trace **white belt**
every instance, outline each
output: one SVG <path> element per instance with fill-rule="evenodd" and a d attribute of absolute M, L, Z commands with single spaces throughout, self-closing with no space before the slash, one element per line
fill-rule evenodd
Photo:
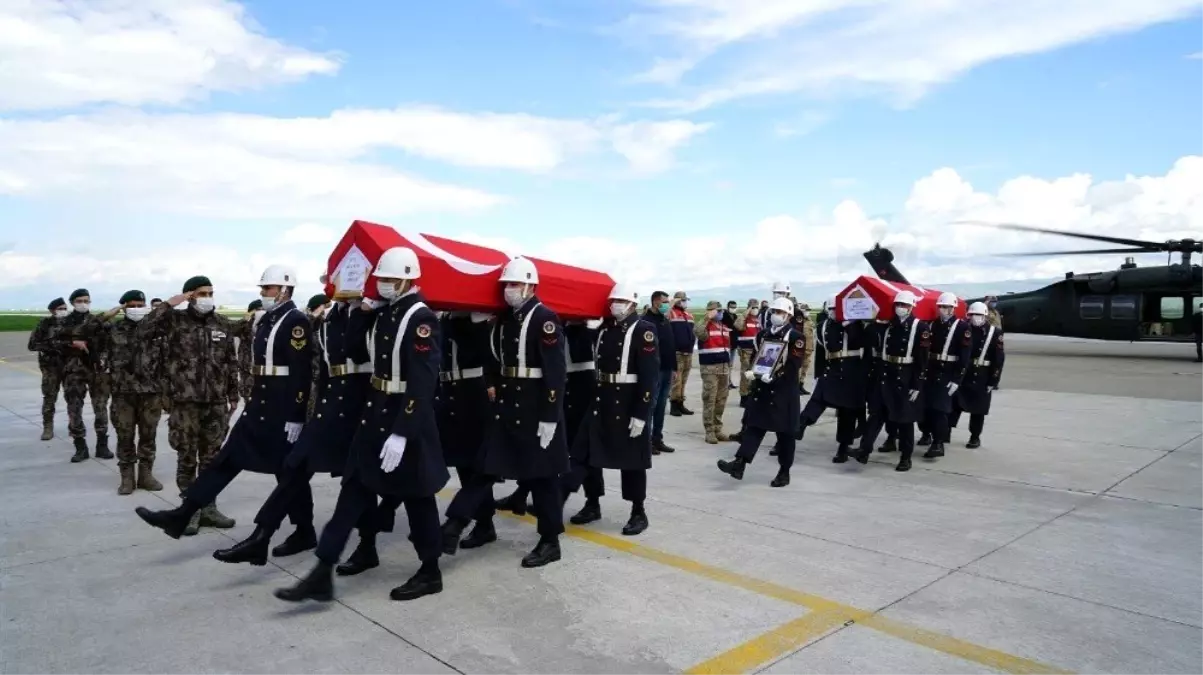
<path fill-rule="evenodd" d="M 913 363 L 914 358 L 909 356 L 903 357 L 898 357 L 884 354 L 880 357 L 885 362 L 896 365 L 905 365 Z"/>
<path fill-rule="evenodd" d="M 633 374 L 628 374 L 624 375 L 613 373 L 597 372 L 597 378 L 599 382 L 609 384 L 638 384 L 638 376 Z"/>
<path fill-rule="evenodd" d="M 457 372 L 453 371 L 440 373 L 440 380 L 445 382 L 450 381 L 473 379 L 483 377 L 484 371 L 483 367 L 464 369 Z"/>
<path fill-rule="evenodd" d="M 990 365 L 990 361 L 988 360 L 979 360 L 974 362 L 974 366 L 987 367 Z"/>
<path fill-rule="evenodd" d="M 852 357 L 860 357 L 864 354 L 862 349 L 856 349 L 854 350 L 847 350 L 834 352 L 830 352 L 826 355 L 828 360 L 835 360 Z"/>
<path fill-rule="evenodd" d="M 289 376 L 289 366 L 254 366 L 251 373 L 255 376 Z"/>
<path fill-rule="evenodd" d="M 336 377 L 354 374 L 369 374 L 373 372 L 371 363 L 356 364 L 350 361 L 344 364 L 334 365 L 329 368 L 330 375 Z"/>
<path fill-rule="evenodd" d="M 542 368 L 522 368 L 508 367 L 502 369 L 501 374 L 503 377 L 515 379 L 541 379 L 543 375 Z"/>
<path fill-rule="evenodd" d="M 567 365 L 567 373 L 590 371 L 595 369 L 595 361 L 587 361 L 585 362 L 569 362 Z"/>
<path fill-rule="evenodd" d="M 955 362 L 959 359 L 957 355 L 947 355 L 939 354 L 932 356 L 933 360 L 944 362 Z"/>
<path fill-rule="evenodd" d="M 374 376 L 371 380 L 372 387 L 378 391 L 390 394 L 400 394 L 406 392 L 406 381 L 401 381 L 387 380 Z"/>

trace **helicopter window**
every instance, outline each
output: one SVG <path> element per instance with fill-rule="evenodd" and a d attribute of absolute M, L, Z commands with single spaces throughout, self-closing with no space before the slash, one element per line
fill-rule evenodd
<path fill-rule="evenodd" d="M 1185 302 L 1183 298 L 1179 297 L 1163 297 L 1160 301 L 1160 310 L 1161 318 L 1165 320 L 1171 320 L 1180 319 L 1185 316 Z"/>
<path fill-rule="evenodd" d="M 1104 310 L 1105 300 L 1104 296 L 1084 296 L 1080 302 L 1080 314 L 1082 319 L 1102 319 L 1104 316 Z"/>
<path fill-rule="evenodd" d="M 1138 317 L 1137 306 L 1138 308 L 1138 297 L 1130 295 L 1123 295 L 1111 297 L 1111 318 L 1117 320 L 1136 320 Z"/>

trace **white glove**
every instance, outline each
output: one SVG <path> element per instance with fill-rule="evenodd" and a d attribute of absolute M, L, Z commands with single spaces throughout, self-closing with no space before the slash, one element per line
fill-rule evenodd
<path fill-rule="evenodd" d="M 950 396 L 955 395 L 960 386 L 956 383 L 948 383 L 948 391 Z"/>
<path fill-rule="evenodd" d="M 285 431 L 288 443 L 295 443 L 299 437 L 303 426 L 303 423 L 286 422 L 285 427 Z"/>
<path fill-rule="evenodd" d="M 364 297 L 361 302 L 374 310 L 385 304 L 385 301 Z"/>
<path fill-rule="evenodd" d="M 489 313 L 476 312 L 472 312 L 470 316 L 472 323 L 480 323 L 485 322 L 489 320 L 495 316 Z"/>
<path fill-rule="evenodd" d="M 755 375 L 753 370 L 749 370 L 744 372 L 745 379 L 746 379 L 750 381 L 755 379 Z"/>
<path fill-rule="evenodd" d="M 545 449 L 549 446 L 556 432 L 557 427 L 557 423 L 538 422 L 538 434 L 540 441 L 540 446 Z"/>
<path fill-rule="evenodd" d="M 768 384 L 772 382 L 772 378 L 770 373 L 765 373 L 760 376 L 760 379 L 763 383 Z"/>
<path fill-rule="evenodd" d="M 911 390 L 910 392 L 909 399 L 911 402 L 915 402 L 920 394 L 919 390 Z"/>
<path fill-rule="evenodd" d="M 393 434 L 386 440 L 380 453 L 381 463 L 381 469 L 386 473 L 390 473 L 395 470 L 400 463 L 404 453 L 407 441 L 405 437 Z"/>
<path fill-rule="evenodd" d="M 629 427 L 630 433 L 630 437 L 633 438 L 638 437 L 642 432 L 645 427 L 645 421 L 637 418 L 631 418 Z"/>

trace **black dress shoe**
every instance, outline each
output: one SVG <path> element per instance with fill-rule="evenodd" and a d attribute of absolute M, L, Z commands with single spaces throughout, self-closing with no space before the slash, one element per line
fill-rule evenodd
<path fill-rule="evenodd" d="M 286 557 L 298 554 L 316 548 L 317 544 L 317 538 L 312 526 L 304 530 L 299 528 L 295 531 L 281 544 L 272 549 L 272 557 Z"/>
<path fill-rule="evenodd" d="M 454 520 L 447 520 L 442 527 L 442 537 L 443 553 L 446 555 L 455 555 L 457 551 L 465 524 Z"/>
<path fill-rule="evenodd" d="M 648 518 L 644 512 L 632 512 L 632 513 L 627 523 L 622 530 L 622 534 L 626 536 L 635 536 L 642 533 L 648 528 L 649 524 Z"/>
<path fill-rule="evenodd" d="M 333 600 L 333 579 L 330 565 L 320 561 L 309 574 L 292 587 L 274 590 L 274 595 L 279 599 L 290 602 L 301 602 L 305 600 L 313 600 L 321 602 L 329 602 Z"/>
<path fill-rule="evenodd" d="M 518 491 L 500 500 L 495 500 L 495 510 L 508 511 L 520 516 L 527 513 L 526 493 L 522 491 Z"/>
<path fill-rule="evenodd" d="M 732 460 L 718 460 L 717 463 L 719 470 L 738 480 L 742 480 L 746 463 L 743 459 L 737 457 Z"/>
<path fill-rule="evenodd" d="M 435 566 L 432 572 L 421 569 L 401 586 L 390 590 L 390 599 L 397 601 L 410 601 L 428 595 L 439 593 L 444 589 L 440 570 Z"/>
<path fill-rule="evenodd" d="M 368 544 L 361 541 L 355 550 L 345 562 L 339 564 L 335 569 L 338 576 L 354 576 L 378 567 L 380 563 L 377 550 L 374 544 Z"/>
<path fill-rule="evenodd" d="M 466 550 L 478 548 L 493 542 L 497 541 L 497 535 L 492 521 L 480 522 L 478 521 L 468 536 L 460 542 L 459 547 Z M 441 579 L 440 581 L 440 591 L 441 589 Z"/>
<path fill-rule="evenodd" d="M 175 509 L 156 511 L 152 511 L 145 507 L 140 506 L 135 508 L 135 513 L 146 523 L 163 531 L 173 539 L 178 539 L 184 534 L 192 515 L 181 506 Z"/>
<path fill-rule="evenodd" d="M 534 549 L 523 558 L 521 564 L 522 568 L 534 568 L 546 565 L 561 559 L 561 550 L 558 539 L 541 540 Z"/>
<path fill-rule="evenodd" d="M 832 460 L 833 463 L 841 464 L 847 462 L 849 458 L 849 452 L 850 448 L 841 444 Z"/>
<path fill-rule="evenodd" d="M 675 452 L 675 448 L 667 445 L 662 441 L 658 441 L 653 444 L 653 447 L 662 453 L 667 453 L 669 454 Z"/>
<path fill-rule="evenodd" d="M 980 437 L 976 435 L 972 435 L 967 443 L 965 447 L 971 449 L 977 448 L 981 446 L 981 442 Z"/>
<path fill-rule="evenodd" d="M 933 436 L 929 433 L 922 433 L 922 434 L 915 444 L 918 446 L 927 446 L 933 443 Z"/>
<path fill-rule="evenodd" d="M 944 456 L 944 450 L 943 443 L 936 442 L 931 444 L 930 448 L 924 453 L 923 458 L 928 459 L 936 459 Z"/>
<path fill-rule="evenodd" d="M 267 555 L 272 533 L 260 527 L 256 527 L 255 531 L 246 539 L 235 544 L 228 548 L 214 551 L 213 556 L 218 561 L 234 564 L 241 563 L 248 563 L 254 566 L 264 566 L 267 562 Z"/>
<path fill-rule="evenodd" d="M 600 520 L 602 516 L 599 502 L 592 500 L 588 500 L 583 508 L 570 518 L 570 522 L 575 525 L 583 525 Z"/>
<path fill-rule="evenodd" d="M 774 457 L 778 456 L 779 454 L 779 449 L 775 447 L 774 447 L 769 451 L 769 456 Z"/>
<path fill-rule="evenodd" d="M 878 452 L 883 453 L 897 452 L 897 444 L 895 439 L 888 438 L 885 442 L 878 450 Z"/>
<path fill-rule="evenodd" d="M 910 458 L 904 458 L 900 460 L 900 461 L 895 470 L 899 472 L 905 472 L 911 470 L 911 462 Z"/>
<path fill-rule="evenodd" d="M 863 465 L 868 463 L 871 454 L 871 450 L 861 450 L 856 453 L 852 455 L 855 460 Z"/>
<path fill-rule="evenodd" d="M 787 486 L 790 484 L 790 474 L 788 470 L 780 469 L 775 478 L 770 482 L 770 486 L 775 488 Z"/>

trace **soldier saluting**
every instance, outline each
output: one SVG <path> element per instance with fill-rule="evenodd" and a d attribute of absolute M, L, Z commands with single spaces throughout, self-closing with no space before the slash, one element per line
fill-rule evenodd
<path fill-rule="evenodd" d="M 1005 359 L 1002 328 L 989 322 L 987 306 L 981 302 L 974 302 L 968 311 L 972 334 L 972 344 L 968 369 L 962 385 L 957 391 L 953 411 L 949 418 L 949 425 L 955 428 L 962 412 L 970 413 L 969 431 L 971 435 L 966 447 L 970 449 L 980 447 L 985 418 L 989 414 L 993 391 L 998 390 Z"/>
<path fill-rule="evenodd" d="M 125 318 L 111 327 L 110 350 L 113 397 L 112 414 L 117 437 L 117 457 L 120 476 L 119 495 L 129 495 L 136 489 L 159 491 L 163 486 L 152 474 L 156 453 L 157 428 L 161 417 L 162 392 L 159 381 L 162 356 L 162 341 L 146 341 L 139 335 L 138 326 L 150 312 L 143 292 L 131 289 L 121 297 Z"/>
<path fill-rule="evenodd" d="M 59 297 L 49 303 L 47 308 L 51 315 L 41 319 L 31 333 L 28 343 L 29 351 L 36 352 L 41 373 L 42 411 L 43 430 L 41 440 L 46 441 L 53 439 L 53 427 L 56 402 L 63 383 L 65 360 L 65 351 L 58 339 L 65 318 L 69 312 L 65 300 Z"/>
<path fill-rule="evenodd" d="M 610 310 L 613 318 L 604 322 L 597 339 L 595 354 L 597 392 L 572 446 L 573 469 L 564 479 L 565 493 L 575 492 L 583 483 L 587 500 L 584 508 L 570 519 L 573 524 L 582 525 L 601 519 L 600 499 L 604 491 L 602 469 L 621 470 L 622 498 L 632 504 L 629 520 L 623 529 L 623 535 L 634 536 L 646 531 L 648 520 L 644 509 L 647 487 L 647 471 L 651 466 L 651 447 L 646 426 L 652 397 L 659 375 L 659 358 L 656 326 L 641 319 L 636 312 L 638 299 L 634 290 L 617 283 L 610 294 Z"/>
<path fill-rule="evenodd" d="M 954 294 L 945 292 L 940 295 L 937 301 L 939 318 L 932 326 L 932 349 L 930 353 L 925 393 L 925 412 L 923 433 L 917 445 L 931 445 L 922 457 L 932 459 L 944 456 L 944 445 L 949 435 L 949 416 L 954 410 L 955 397 L 967 371 L 972 339 L 970 328 L 966 323 L 955 317 L 954 312 L 958 299 Z"/>

